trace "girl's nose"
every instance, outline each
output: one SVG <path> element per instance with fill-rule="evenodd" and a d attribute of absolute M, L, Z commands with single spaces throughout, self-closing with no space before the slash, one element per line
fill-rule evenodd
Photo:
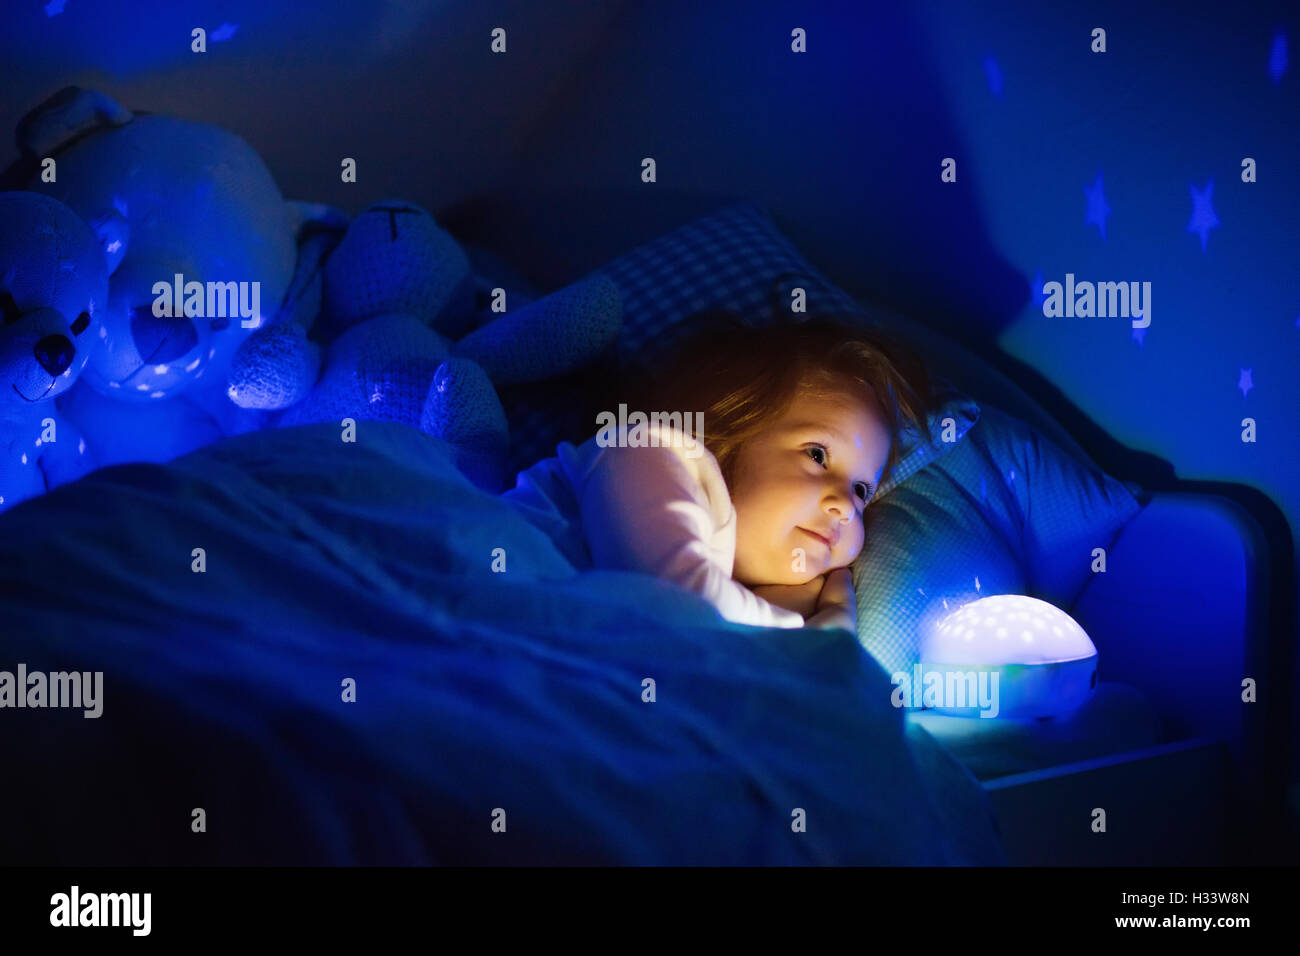
<path fill-rule="evenodd" d="M 834 488 L 825 503 L 826 510 L 836 516 L 838 520 L 847 521 L 855 512 L 855 507 L 852 498 L 839 488 Z"/>

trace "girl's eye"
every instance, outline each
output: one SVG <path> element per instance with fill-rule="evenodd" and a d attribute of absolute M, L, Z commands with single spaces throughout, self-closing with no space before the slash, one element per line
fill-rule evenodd
<path fill-rule="evenodd" d="M 808 453 L 812 456 L 817 463 L 825 466 L 826 449 L 818 444 L 807 448 Z M 869 499 L 871 492 L 870 487 L 861 481 L 855 484 L 855 491 L 864 503 Z M 819 453 L 821 457 L 819 460 L 818 455 Z"/>

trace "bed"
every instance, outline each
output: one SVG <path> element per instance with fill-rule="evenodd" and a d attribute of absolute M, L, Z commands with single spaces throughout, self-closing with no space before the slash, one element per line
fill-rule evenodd
<path fill-rule="evenodd" d="M 549 539 L 501 498 L 479 491 L 459 473 L 444 442 L 403 424 L 365 421 L 352 444 L 331 424 L 264 430 L 224 440 L 167 464 L 113 465 L 0 515 L 0 568 L 6 659 L 32 672 L 103 671 L 102 714 L 92 718 L 75 709 L 11 709 L 0 721 L 9 784 L 1 790 L 0 860 L 19 864 L 995 864 L 1005 861 L 989 798 L 971 773 L 888 703 L 889 679 L 851 633 L 750 628 L 726 623 L 702 600 L 647 576 L 575 569 Z"/>

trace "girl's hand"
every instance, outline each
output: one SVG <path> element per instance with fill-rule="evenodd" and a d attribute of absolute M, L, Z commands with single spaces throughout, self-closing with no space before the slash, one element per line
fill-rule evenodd
<path fill-rule="evenodd" d="M 755 594 L 776 606 L 797 613 L 806 618 L 813 614 L 817 606 L 818 600 L 826 580 L 826 575 L 820 575 L 801 585 L 761 585 L 750 588 Z"/>
<path fill-rule="evenodd" d="M 843 628 L 855 633 L 857 629 L 856 600 L 849 568 L 838 568 L 825 574 L 825 584 L 818 597 L 813 615 L 806 620 L 805 626 L 822 629 L 833 628 Z"/>

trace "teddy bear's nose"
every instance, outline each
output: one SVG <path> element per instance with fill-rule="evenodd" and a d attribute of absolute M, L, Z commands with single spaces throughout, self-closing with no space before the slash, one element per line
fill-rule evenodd
<path fill-rule="evenodd" d="M 34 355 L 41 366 L 52 376 L 57 376 L 63 373 L 70 365 L 75 354 L 74 346 L 68 338 L 60 334 L 53 334 L 42 337 L 34 346 Z"/>

